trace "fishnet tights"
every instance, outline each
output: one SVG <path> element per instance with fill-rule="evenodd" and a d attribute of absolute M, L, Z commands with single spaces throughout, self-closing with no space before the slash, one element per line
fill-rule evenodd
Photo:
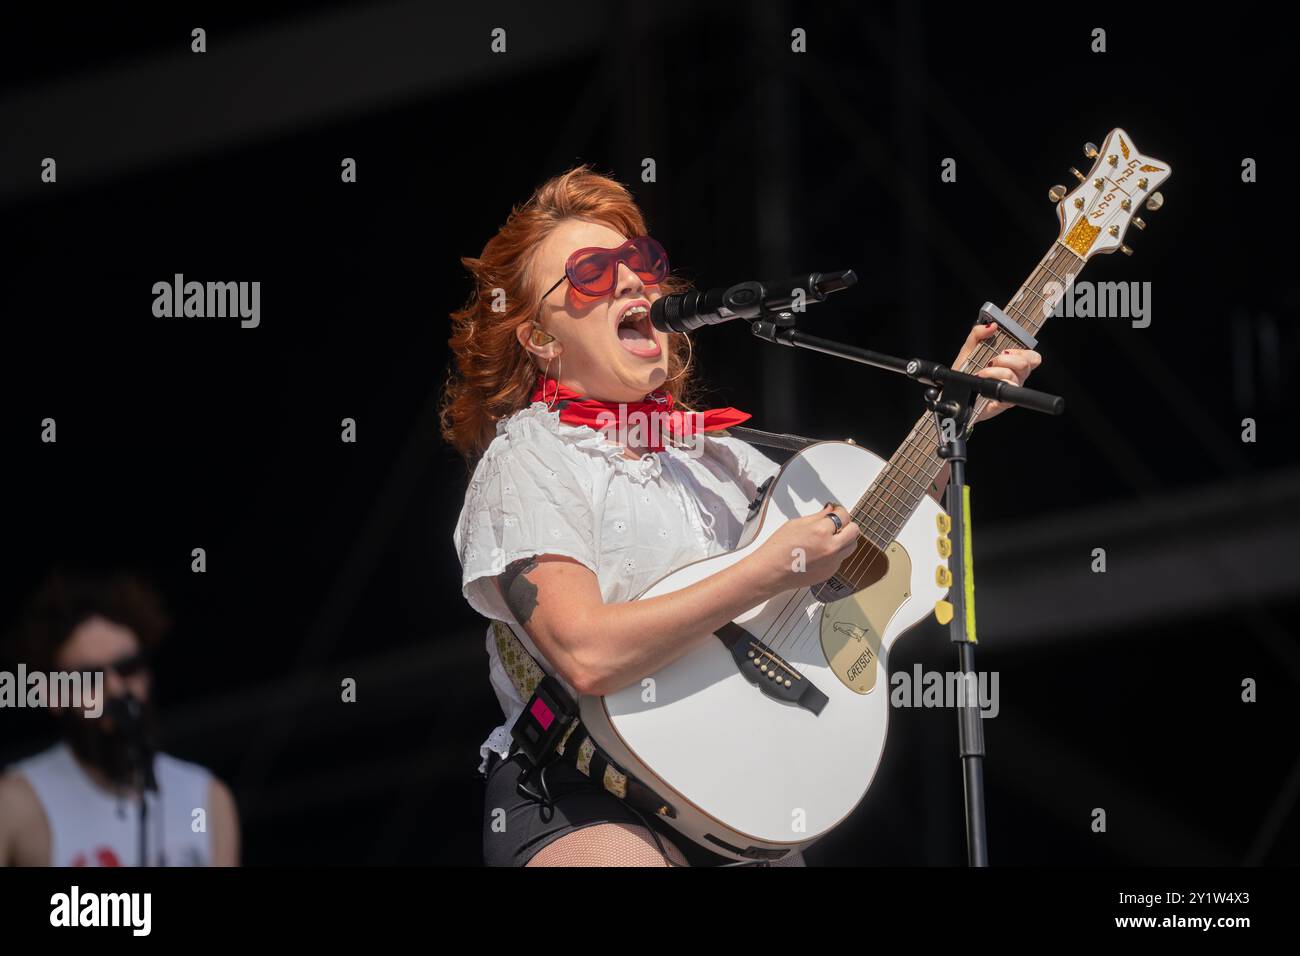
<path fill-rule="evenodd" d="M 585 867 L 634 866 L 662 867 L 666 865 L 651 833 L 644 827 L 619 823 L 602 823 L 576 830 L 550 843 L 530 859 L 526 866 Z M 669 839 L 659 836 L 674 866 L 689 866 L 679 849 Z M 794 853 L 771 865 L 775 866 L 806 866 L 801 853 Z"/>

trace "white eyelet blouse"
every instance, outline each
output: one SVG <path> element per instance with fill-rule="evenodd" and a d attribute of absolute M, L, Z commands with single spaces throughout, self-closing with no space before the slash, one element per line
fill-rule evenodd
<path fill-rule="evenodd" d="M 685 564 L 735 548 L 758 485 L 781 467 L 748 443 L 727 435 L 705 432 L 693 439 L 693 447 L 673 447 L 629 460 L 622 447 L 588 426 L 565 424 L 540 401 L 498 421 L 497 433 L 473 472 L 453 537 L 462 567 L 462 594 L 481 615 L 517 624 L 492 579 L 518 558 L 541 554 L 568 556 L 595 572 L 605 604 L 631 600 L 667 573 Z M 489 752 L 507 756 L 511 743 L 509 729 L 525 707 L 500 662 L 490 624 L 486 633 L 490 681 L 506 718 L 480 746 L 480 773 L 485 772 Z M 525 646 L 548 674 L 559 676 L 517 626 Z"/>

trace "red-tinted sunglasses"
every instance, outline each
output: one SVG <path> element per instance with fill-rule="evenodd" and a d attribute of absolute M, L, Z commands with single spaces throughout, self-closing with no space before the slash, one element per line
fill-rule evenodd
<path fill-rule="evenodd" d="M 610 294 L 616 286 L 619 263 L 625 263 L 645 284 L 657 284 L 667 277 L 669 270 L 667 254 L 661 245 L 650 236 L 636 236 L 615 248 L 585 247 L 572 252 L 566 263 L 565 274 L 543 295 L 543 300 L 568 278 L 575 289 L 587 296 L 598 298 Z"/>

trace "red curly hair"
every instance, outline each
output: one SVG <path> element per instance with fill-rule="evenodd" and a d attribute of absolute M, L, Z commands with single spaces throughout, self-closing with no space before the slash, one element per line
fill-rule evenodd
<path fill-rule="evenodd" d="M 441 435 L 459 451 L 471 469 L 495 436 L 496 422 L 529 404 L 539 371 L 531 355 L 517 341 L 515 328 L 536 316 L 540 291 L 531 268 L 537 249 L 549 233 L 566 219 L 577 218 L 600 222 L 628 237 L 647 234 L 644 217 L 626 186 L 583 165 L 547 180 L 524 205 L 515 207 L 498 233 L 487 242 L 480 257 L 460 259 L 474 279 L 474 288 L 465 306 L 451 314 L 452 335 L 449 341 L 455 368 L 444 384 L 439 410 Z M 668 383 L 677 404 L 689 409 L 695 403 L 695 385 L 685 336 L 673 334 L 669 339 Z M 690 285 L 671 274 L 659 287 L 664 294 L 686 290 Z M 505 290 L 506 311 L 492 310 L 495 289 Z"/>

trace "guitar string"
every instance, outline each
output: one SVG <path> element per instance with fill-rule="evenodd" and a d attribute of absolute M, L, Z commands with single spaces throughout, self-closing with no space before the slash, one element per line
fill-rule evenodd
<path fill-rule="evenodd" d="M 930 449 L 919 449 L 916 444 L 919 438 L 927 445 L 937 444 L 930 418 L 926 418 L 919 434 L 916 425 L 863 499 L 854 509 L 854 519 L 861 518 L 869 533 L 870 543 L 877 548 L 892 537 L 899 518 L 905 524 L 933 481 L 932 476 L 928 482 L 918 477 L 933 467 Z M 1007 307 L 1007 312 L 1036 333 L 1054 310 L 1059 299 L 1048 309 L 1043 309 L 1048 275 L 1061 285 L 1061 295 L 1067 290 L 1085 261 L 1063 244 L 1059 237 Z M 1000 329 L 997 334 L 979 345 L 964 365 L 963 371 L 975 364 L 985 368 L 1004 346 L 1018 344 Z M 864 570 L 860 551 L 850 559 L 848 574 L 855 576 L 871 570 L 881 554 L 875 550 Z M 1030 303 L 1026 301 L 1026 293 L 1039 301 L 1040 320 L 1021 313 Z M 1075 270 L 1059 276 L 1055 268 L 1074 259 Z M 977 414 L 983 411 L 991 399 L 980 397 L 977 401 Z M 1104 227 L 1121 211 L 1118 205 L 1099 229 Z M 1099 192 L 1082 214 L 1087 216 L 1099 198 Z M 885 507 L 893 511 L 893 515 L 880 514 Z M 895 500 L 904 505 L 900 510 Z"/>
<path fill-rule="evenodd" d="M 896 512 L 888 521 L 893 526 L 901 516 L 904 524 L 934 479 L 923 480 L 917 477 L 918 473 L 931 470 L 927 460 L 931 453 L 929 448 L 922 449 L 917 447 L 918 438 L 927 445 L 934 443 L 933 424 L 927 416 L 923 425 L 915 426 L 884 473 L 877 480 L 880 501 Z M 985 367 L 998 353 L 1003 345 L 1009 344 L 1014 340 L 1000 332 L 991 339 L 982 342 L 965 365 L 977 364 Z M 875 545 L 892 537 L 892 527 L 886 527 L 872 508 L 874 500 L 865 507 L 855 506 L 855 518 L 861 518 L 871 532 L 876 532 Z M 862 573 L 861 557 L 851 561 L 848 572 L 853 574 Z M 1036 297 L 1041 294 L 1031 286 L 1035 279 L 1042 280 L 1035 269 L 1035 275 L 1025 284 Z M 892 499 L 902 502 L 906 511 L 897 507 Z M 909 482 L 905 486 L 900 478 Z M 1048 265 L 1045 260 L 1039 267 Z"/>
<path fill-rule="evenodd" d="M 909 467 L 914 472 L 908 476 L 910 484 L 906 487 L 896 480 L 881 482 L 881 493 L 862 508 L 855 508 L 855 517 L 861 517 L 868 530 L 867 538 L 872 548 L 859 550 L 839 573 L 841 577 L 850 577 L 855 586 L 873 571 L 899 529 L 911 517 L 942 466 L 933 456 L 937 445 L 937 434 L 932 420 L 927 417 L 916 425 L 891 462 L 893 472 L 905 472 Z M 964 368 L 986 367 L 1005 345 L 1015 344 L 1011 337 L 1000 332 L 975 349 Z M 1050 265 L 1056 265 L 1050 254 L 1022 288 L 1038 299 L 1042 295 L 1034 286 L 1044 281 L 1041 270 L 1053 275 Z M 883 501 L 895 515 L 882 515 L 876 501 Z M 907 515 L 897 515 L 900 510 L 890 497 L 901 499 Z M 1009 312 L 1014 315 L 1023 296 L 1019 293 Z M 987 405 L 987 401 L 979 401 L 976 410 L 978 414 Z M 915 473 L 925 473 L 926 480 L 918 479 Z M 1028 317 L 1018 316 L 1023 321 Z"/>
<path fill-rule="evenodd" d="M 1035 334 L 1053 313 L 1061 298 L 1056 299 L 1048 309 L 1041 308 L 1049 299 L 1043 294 L 1046 289 L 1046 277 L 1039 273 L 1044 272 L 1060 284 L 1060 293 L 1062 297 L 1073 282 L 1079 268 L 1086 262 L 1058 240 L 1008 306 L 1007 311 Z M 908 476 L 903 469 L 903 465 L 925 468 L 924 461 L 917 458 L 923 452 L 914 444 L 919 436 L 928 444 L 934 441 L 932 420 L 927 417 L 918 422 L 894 456 L 898 461 L 891 460 L 886 467 L 894 466 L 894 472 L 911 478 L 913 485 L 921 485 L 914 474 Z M 879 540 L 892 537 L 892 532 L 886 530 L 886 525 L 879 520 L 881 516 L 870 509 L 877 500 L 882 501 L 897 512 L 896 506 L 888 500 L 890 495 L 898 496 L 906 490 L 892 475 L 887 477 L 882 473 L 873 484 L 880 483 L 885 493 L 873 497 L 871 488 L 863 499 L 872 498 L 864 509 L 854 506 L 855 519 L 859 510 L 864 512 L 862 516 L 871 531 L 875 531 Z M 977 347 L 963 366 L 963 371 L 975 363 L 984 368 L 998 354 L 1003 346 L 1017 345 L 1014 339 L 1000 331 Z M 1018 312 L 1023 313 L 1026 293 L 1039 301 L 1038 309 L 1041 320 Z M 849 574 L 855 576 L 863 573 L 861 551 L 850 559 Z M 803 633 L 797 628 L 787 637 L 793 637 L 795 648 L 801 647 L 808 637 L 808 629 L 803 629 Z M 922 498 L 917 494 L 918 486 L 907 490 L 915 499 L 902 523 L 905 524 Z M 1054 268 L 1074 259 L 1075 271 L 1068 271 L 1065 276 L 1058 275 Z M 867 563 L 865 571 L 869 572 L 884 553 L 875 549 Z M 992 400 L 980 397 L 977 404 L 977 415 Z M 784 647 L 788 641 L 783 637 L 777 645 Z M 923 434 L 918 436 L 918 428 L 923 427 Z M 815 634 L 821 629 L 814 627 L 811 632 Z M 869 537 L 869 541 L 874 547 L 877 543 Z M 897 519 L 896 515 L 888 520 L 892 523 Z M 844 573 L 842 569 L 837 575 L 843 577 Z M 886 487 L 892 480 L 893 488 Z M 907 498 L 899 497 L 905 503 Z M 928 492 L 928 487 L 921 494 Z"/>
<path fill-rule="evenodd" d="M 915 444 L 919 437 L 927 446 L 933 442 L 933 423 L 928 416 L 915 426 L 876 481 L 878 494 L 873 496 L 870 488 L 863 501 L 854 506 L 854 517 L 867 526 L 867 536 L 876 549 L 883 541 L 886 548 L 893 541 L 892 527 L 887 528 L 873 508 L 876 501 L 881 501 L 896 513 L 888 519 L 891 525 L 902 517 L 904 525 L 934 480 L 922 481 L 915 474 L 933 468 L 930 449 L 923 450 Z M 1000 331 L 991 339 L 980 343 L 963 367 L 968 368 L 973 364 L 985 367 L 1011 338 Z M 839 574 L 858 576 L 869 572 L 881 555 L 878 550 L 872 554 L 864 569 L 861 552 L 852 556 L 847 569 L 842 568 Z M 1031 286 L 1050 257 L 1050 252 L 1025 285 Z M 903 475 L 912 487 L 905 487 L 894 475 Z M 907 509 L 905 513 L 890 498 L 896 498 Z M 914 473 L 906 472 L 909 465 Z"/>
<path fill-rule="evenodd" d="M 872 488 L 854 508 L 855 521 L 860 517 L 880 542 L 893 536 L 892 524 L 902 517 L 901 527 L 909 518 L 934 480 L 922 484 L 916 474 L 926 471 L 926 456 L 932 453 L 917 447 L 917 439 L 936 444 L 932 420 L 926 416 L 912 430 L 886 467 L 887 472 L 877 476 L 880 494 L 872 496 Z M 1042 308 L 1048 277 L 1060 283 L 1062 297 L 1085 262 L 1058 240 L 1044 257 L 1007 307 L 1007 312 L 1036 334 L 1054 310 L 1059 298 L 1047 310 Z M 812 592 L 812 588 L 795 589 L 763 636 L 764 643 L 775 651 L 792 643 L 795 648 L 802 647 L 810 633 L 818 633 L 819 627 L 807 628 L 811 621 L 799 614 L 790 632 L 775 640 L 770 639 L 771 631 L 783 632 L 787 626 L 783 621 L 805 591 Z M 978 345 L 962 366 L 963 371 L 974 365 L 985 368 L 1004 347 L 1020 344 L 1000 329 L 996 334 Z M 848 574 L 854 577 L 870 572 L 884 554 L 869 535 L 865 535 L 873 548 L 864 570 L 861 550 L 851 557 Z M 896 513 L 886 523 L 880 520 L 883 516 L 870 510 L 875 502 L 883 502 Z M 1041 319 L 1026 315 L 1026 293 L 1039 301 L 1038 309 Z M 1068 280 L 1053 268 L 1074 259 L 1076 272 L 1067 272 Z M 981 413 L 991 400 L 981 396 L 977 401 L 976 414 Z M 890 496 L 904 503 L 909 510 L 902 516 Z M 909 479 L 912 487 L 904 487 L 899 478 Z M 909 473 L 905 468 L 910 466 L 915 472 Z M 836 576 L 845 576 L 842 568 Z"/>
<path fill-rule="evenodd" d="M 929 472 L 934 466 L 930 445 L 937 445 L 933 422 L 927 417 L 913 429 L 890 463 L 892 472 L 905 475 L 910 485 L 905 486 L 892 474 L 878 477 L 880 495 L 872 497 L 870 490 L 867 497 L 872 499 L 865 507 L 855 506 L 855 518 L 861 518 L 875 538 L 872 543 L 879 546 L 880 542 L 891 540 L 899 517 L 905 523 L 934 480 L 928 473 L 925 480 L 918 478 L 916 474 Z M 974 364 L 985 367 L 1005 345 L 1015 344 L 1013 339 L 1000 332 L 991 339 L 981 343 L 972 355 L 966 366 Z M 882 521 L 879 508 L 872 510 L 877 498 L 895 512 L 901 511 L 890 498 L 902 501 L 907 511 L 905 515 L 895 514 Z M 1045 300 L 1040 290 L 1033 287 L 1045 278 L 1035 273 L 1022 289 L 1037 298 Z M 858 574 L 863 572 L 861 556 L 855 556 L 848 568 L 848 573 Z M 1051 266 L 1058 262 L 1049 254 L 1040 266 L 1055 278 Z M 1019 293 L 1010 311 L 1014 316 L 1021 297 Z M 1032 327 L 1038 324 L 1024 315 L 1020 319 Z M 981 400 L 980 411 L 988 403 Z M 928 447 L 918 448 L 918 440 Z"/>
<path fill-rule="evenodd" d="M 896 514 L 888 518 L 889 526 L 902 517 L 901 527 L 910 517 L 933 481 L 922 483 L 916 475 L 928 469 L 924 451 L 914 443 L 920 437 L 927 445 L 933 442 L 933 421 L 925 416 L 913 429 L 894 456 L 873 484 L 879 484 L 883 493 L 873 496 L 871 488 L 853 510 L 855 521 L 860 517 L 879 540 L 890 539 L 885 548 L 892 542 L 893 534 L 871 509 L 876 500 L 884 501 Z M 820 628 L 807 628 L 811 621 L 797 610 L 803 610 L 802 594 L 814 590 L 808 586 L 794 590 L 761 638 L 774 652 L 791 646 L 799 649 L 806 643 L 810 630 L 815 634 Z M 1078 260 L 1072 251 L 1058 241 L 1031 274 L 1008 306 L 1006 311 L 1036 334 L 1041 326 L 1038 320 L 1025 315 L 1022 303 L 1026 292 L 1042 302 L 1048 301 L 1043 294 L 1049 277 L 1064 285 L 1066 281 L 1053 270 L 1065 256 Z M 975 365 L 984 368 L 1005 348 L 1019 343 L 1000 329 L 996 334 L 978 345 L 962 366 L 963 371 Z M 852 578 L 865 577 L 885 555 L 870 535 L 864 534 L 871 546 L 871 555 L 862 567 L 864 550 L 857 551 L 850 559 L 848 574 Z M 794 610 L 796 619 L 789 632 L 776 639 L 771 638 L 772 631 L 783 633 L 788 625 L 784 620 Z M 977 402 L 977 413 L 982 411 L 990 400 L 980 397 Z M 891 496 L 908 508 L 906 515 L 890 500 Z M 899 478 L 910 480 L 912 487 L 904 487 Z M 1044 324 L 1052 309 L 1042 313 Z M 835 576 L 846 577 L 842 567 Z M 915 470 L 910 474 L 905 467 Z"/>
<path fill-rule="evenodd" d="M 857 551 L 850 559 L 848 574 L 851 578 L 865 577 L 884 554 L 877 542 L 892 539 L 894 532 L 890 526 L 902 517 L 901 529 L 929 489 L 928 485 L 916 477 L 933 466 L 933 459 L 926 460 L 931 453 L 916 447 L 917 437 L 923 438 L 926 444 L 937 443 L 931 432 L 934 423 L 927 417 L 916 425 L 853 511 L 855 520 L 861 517 L 874 536 L 864 534 L 872 548 L 865 570 L 862 565 L 864 549 Z M 1059 284 L 1062 298 L 1086 262 L 1058 239 L 1005 310 L 1036 334 L 1055 310 L 1061 298 L 1052 301 L 1051 308 L 1042 309 L 1049 299 L 1045 294 L 1048 275 Z M 975 348 L 962 369 L 967 370 L 975 363 L 984 369 L 1004 347 L 1018 344 L 1012 337 L 1001 330 Z M 1026 293 L 1039 301 L 1038 308 L 1041 319 L 1024 314 Z M 807 635 L 799 636 L 800 626 L 796 625 L 790 634 L 776 642 L 776 647 L 784 647 L 788 637 L 795 637 L 794 646 L 800 647 Z M 1071 260 L 1075 268 L 1062 276 L 1053 268 Z M 892 516 L 883 516 L 871 508 L 882 503 L 896 513 Z M 976 402 L 976 418 L 992 400 L 982 396 Z M 792 601 L 801 593 L 801 589 L 791 596 L 778 618 L 784 617 Z M 890 497 L 900 500 L 908 510 L 904 516 Z M 899 478 L 910 480 L 912 487 L 905 487 Z M 1107 219 L 1114 219 L 1120 210 L 1118 206 Z M 846 576 L 842 567 L 837 576 Z M 908 473 L 908 466 L 917 471 Z M 909 496 L 916 499 L 909 504 Z"/>

